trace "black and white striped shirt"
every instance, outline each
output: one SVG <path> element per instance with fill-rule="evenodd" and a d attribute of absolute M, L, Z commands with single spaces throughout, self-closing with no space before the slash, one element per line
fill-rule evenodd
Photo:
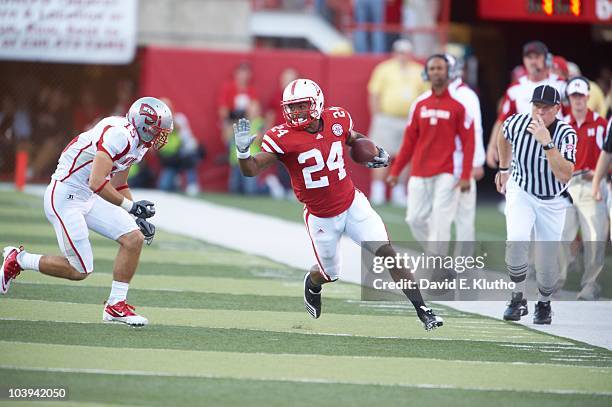
<path fill-rule="evenodd" d="M 607 126 L 606 133 L 604 141 L 602 148 L 605 152 L 612 153 L 612 118 L 610 118 L 610 119 Z"/>
<path fill-rule="evenodd" d="M 531 114 L 516 114 L 504 120 L 503 131 L 504 137 L 511 143 L 513 156 L 511 176 L 523 190 L 537 197 L 546 197 L 557 196 L 566 189 L 567 185 L 557 181 L 550 167 L 543 147 L 527 129 L 531 119 Z M 552 138 L 552 141 L 565 159 L 575 164 L 577 137 L 575 130 L 569 124 L 556 119 L 548 128 Z"/>

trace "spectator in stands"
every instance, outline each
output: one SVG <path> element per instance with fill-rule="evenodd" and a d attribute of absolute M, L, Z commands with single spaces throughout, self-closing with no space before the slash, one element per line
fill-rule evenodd
<path fill-rule="evenodd" d="M 73 130 L 78 133 L 80 133 L 88 130 L 100 120 L 104 117 L 104 110 L 97 104 L 93 89 L 89 86 L 85 86 L 80 89 L 79 102 L 75 107 L 73 113 Z"/>
<path fill-rule="evenodd" d="M 410 107 L 418 95 L 424 93 L 428 88 L 421 76 L 423 66 L 411 59 L 412 45 L 407 39 L 399 39 L 393 45 L 393 54 L 391 58 L 378 64 L 373 71 L 368 84 L 369 104 L 371 119 L 369 135 L 375 143 L 385 149 L 392 157 L 396 155 L 401 145 Z M 383 204 L 386 200 L 385 185 L 384 181 L 388 172 L 388 168 L 380 168 L 372 170 L 372 180 L 370 194 L 370 200 L 372 204 L 377 205 Z M 392 202 L 398 205 L 406 205 L 406 177 L 402 177 L 392 190 Z"/>
<path fill-rule="evenodd" d="M 70 138 L 72 130 L 70 127 L 71 122 L 71 115 L 68 107 L 69 103 L 68 96 L 61 87 L 49 88 L 45 87 L 39 97 L 39 109 L 34 120 L 34 135 L 32 145 L 32 162 L 29 175 L 32 178 L 45 177 L 56 163 L 57 157 Z"/>
<path fill-rule="evenodd" d="M 0 151 L 4 152 L 0 156 L 0 170 L 5 173 L 9 171 L 8 164 L 12 162 L 13 156 L 13 150 L 22 151 L 27 149 L 32 131 L 32 125 L 30 119 L 30 115 L 24 104 L 19 102 L 11 95 L 7 93 L 2 96 L 0 116 Z"/>
<path fill-rule="evenodd" d="M 223 84 L 218 100 L 218 111 L 224 140 L 229 144 L 233 139 L 233 131 L 232 126 L 233 122 L 241 118 L 246 117 L 247 111 L 251 103 L 259 104 L 258 97 L 252 82 L 252 72 L 251 65 L 247 62 L 243 62 L 238 65 L 234 71 L 233 79 Z"/>
<path fill-rule="evenodd" d="M 365 53 L 369 52 L 382 53 L 386 52 L 386 37 L 385 32 L 381 29 L 384 27 L 375 27 L 377 25 L 383 25 L 385 18 L 385 12 L 386 0 L 354 0 L 353 5 L 354 19 L 355 25 L 362 25 L 367 24 L 374 25 L 374 27 L 361 27 L 354 31 L 354 48 L 357 53 Z"/>
<path fill-rule="evenodd" d="M 160 99 L 169 107 L 173 114 L 174 124 L 174 129 L 168 136 L 168 140 L 164 148 L 158 151 L 162 168 L 158 182 L 158 188 L 167 191 L 175 191 L 179 182 L 178 177 L 181 173 L 185 173 L 186 183 L 185 192 L 190 196 L 196 196 L 200 191 L 197 170 L 197 166 L 204 155 L 204 151 L 197 141 L 192 132 L 187 116 L 181 112 L 175 111 L 171 100 L 165 98 Z"/>
<path fill-rule="evenodd" d="M 436 32 L 428 31 L 422 31 L 435 29 L 437 25 L 437 19 L 440 8 L 440 0 L 404 0 L 404 4 L 402 14 L 403 25 L 406 30 L 416 30 L 410 37 L 414 45 L 414 50 L 413 54 L 418 58 L 424 58 L 437 50 L 439 46 L 438 35 Z"/>
<path fill-rule="evenodd" d="M 228 189 L 232 193 L 248 195 L 262 194 L 267 192 L 264 179 L 262 178 L 263 174 L 257 177 L 247 177 L 241 174 L 235 146 L 232 137 L 229 147 L 229 153 L 230 173 Z M 248 117 L 251 123 L 251 134 L 257 137 L 250 147 L 251 154 L 253 155 L 260 151 L 262 139 L 265 131 L 265 121 L 261 114 L 261 110 L 259 105 L 256 101 L 252 101 L 248 107 L 243 117 Z"/>

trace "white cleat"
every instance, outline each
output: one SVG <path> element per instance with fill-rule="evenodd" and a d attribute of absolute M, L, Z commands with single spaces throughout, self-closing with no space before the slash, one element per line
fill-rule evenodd
<path fill-rule="evenodd" d="M 108 322 L 120 322 L 132 326 L 144 326 L 148 324 L 147 318 L 139 315 L 134 312 L 135 308 L 124 300 L 112 305 L 105 303 L 103 314 L 103 321 Z"/>

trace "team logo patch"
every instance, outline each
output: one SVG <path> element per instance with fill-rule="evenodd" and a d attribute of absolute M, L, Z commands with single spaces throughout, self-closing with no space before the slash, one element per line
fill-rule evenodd
<path fill-rule="evenodd" d="M 575 147 L 573 144 L 569 144 L 567 145 L 566 146 L 566 151 L 569 152 L 573 151 Z"/>
<path fill-rule="evenodd" d="M 332 126 L 332 132 L 337 136 L 341 136 L 344 132 L 344 130 L 341 124 L 337 123 Z"/>

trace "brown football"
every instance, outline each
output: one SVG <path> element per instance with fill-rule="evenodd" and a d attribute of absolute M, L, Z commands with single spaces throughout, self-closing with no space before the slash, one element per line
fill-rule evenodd
<path fill-rule="evenodd" d="M 356 162 L 360 164 L 365 164 L 368 162 L 372 161 L 373 158 L 378 155 L 378 150 L 375 144 L 370 140 L 365 138 L 361 138 L 354 141 L 351 146 L 350 151 L 350 155 L 352 159 Z"/>

